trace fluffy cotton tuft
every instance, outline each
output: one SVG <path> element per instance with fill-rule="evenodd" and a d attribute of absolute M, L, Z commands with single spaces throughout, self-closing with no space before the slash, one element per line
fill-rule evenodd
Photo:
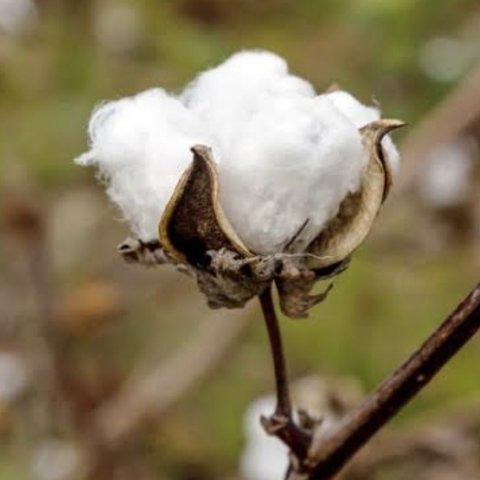
<path fill-rule="evenodd" d="M 381 112 L 377 107 L 363 105 L 349 93 L 344 91 L 335 91 L 326 95 L 334 103 L 335 107 L 343 113 L 348 119 L 352 121 L 357 128 L 361 128 L 369 123 L 373 122 L 381 118 Z M 382 139 L 382 145 L 387 153 L 393 174 L 397 174 L 399 167 L 399 162 L 400 158 L 399 153 L 390 136 L 388 135 Z"/>
<path fill-rule="evenodd" d="M 238 235 L 253 252 L 264 254 L 281 252 L 303 225 L 307 224 L 295 244 L 297 252 L 303 250 L 337 213 L 341 202 L 348 193 L 358 190 L 367 159 L 358 128 L 381 116 L 377 109 L 363 106 L 347 93 L 339 92 L 317 96 L 309 83 L 289 73 L 285 60 L 269 52 L 254 51 L 235 54 L 219 66 L 200 74 L 177 99 L 158 89 L 100 106 L 92 116 L 89 130 L 91 150 L 76 160 L 78 164 L 95 164 L 108 185 L 108 194 L 120 208 L 135 234 L 144 241 L 156 239 L 159 220 L 180 176 L 191 160 L 190 146 L 203 143 L 212 147 L 219 171 L 221 205 Z M 385 146 L 396 160 L 393 144 L 387 139 Z"/>
<path fill-rule="evenodd" d="M 199 121 L 175 98 L 170 96 L 160 89 L 153 89 L 132 97 L 104 104 L 94 111 L 89 125 L 90 151 L 78 158 L 76 162 L 81 165 L 96 165 L 99 169 L 100 177 L 106 181 L 108 195 L 120 208 L 134 233 L 142 240 L 149 241 L 157 238 L 158 223 L 165 207 L 181 175 L 191 161 L 190 147 L 198 143 L 209 143 L 208 137 L 204 136 Z"/>
<path fill-rule="evenodd" d="M 229 152 L 231 148 L 231 143 L 239 136 L 238 127 L 247 124 L 253 116 L 260 111 L 264 111 L 269 101 L 273 98 L 289 96 L 297 96 L 315 97 L 315 92 L 312 86 L 304 80 L 289 74 L 286 61 L 273 53 L 262 51 L 252 51 L 237 53 L 215 68 L 201 73 L 185 90 L 181 97 L 186 106 L 202 119 L 206 128 L 217 136 L 221 146 Z"/>
<path fill-rule="evenodd" d="M 348 193 L 358 189 L 360 177 L 367 160 L 357 129 L 340 114 L 325 96 L 314 98 L 287 98 L 280 96 L 272 99 L 243 125 L 232 145 L 229 155 L 225 155 L 220 166 L 220 200 L 227 215 L 242 239 L 256 252 L 265 254 L 282 251 L 304 224 L 308 222 L 296 242 L 296 249 L 301 251 L 312 241 L 338 211 L 339 205 Z"/>

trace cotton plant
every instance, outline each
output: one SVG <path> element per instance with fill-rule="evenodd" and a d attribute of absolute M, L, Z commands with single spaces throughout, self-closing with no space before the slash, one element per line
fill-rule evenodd
<path fill-rule="evenodd" d="M 285 60 L 272 53 L 260 51 L 236 53 L 217 67 L 202 73 L 177 97 L 159 88 L 148 90 L 134 96 L 102 104 L 92 114 L 89 127 L 90 150 L 75 160 L 79 165 L 95 165 L 111 199 L 119 207 L 136 240 L 122 245 L 121 250 L 126 258 L 179 265 L 194 275 L 212 307 L 240 307 L 266 289 L 274 281 L 277 285 L 284 313 L 292 317 L 304 317 L 311 307 L 325 296 L 308 294 L 315 282 L 342 270 L 353 252 L 364 239 L 389 191 L 392 175 L 398 169 L 398 153 L 387 133 L 402 124 L 394 120 L 381 120 L 378 108 L 363 105 L 347 92 L 335 91 L 318 95 L 308 82 L 291 74 Z"/>
<path fill-rule="evenodd" d="M 277 389 L 277 404 L 273 415 L 262 422 L 267 432 L 282 439 L 298 459 L 305 457 L 313 432 L 293 419 L 279 329 L 272 300 L 271 287 L 275 284 L 283 313 L 292 318 L 304 317 L 313 306 L 325 299 L 330 287 L 319 293 L 311 293 L 316 282 L 339 274 L 347 267 L 351 256 L 368 234 L 381 206 L 387 197 L 399 162 L 398 153 L 389 135 L 390 131 L 403 125 L 401 121 L 382 119 L 378 107 L 363 105 L 347 92 L 336 89 L 318 95 L 310 83 L 290 73 L 286 61 L 269 51 L 245 51 L 234 55 L 218 66 L 199 74 L 177 97 L 158 87 L 127 98 L 102 104 L 93 111 L 89 126 L 90 149 L 76 160 L 78 165 L 95 165 L 111 199 L 118 207 L 135 237 L 120 244 L 119 249 L 125 260 L 147 264 L 171 264 L 194 278 L 212 308 L 239 308 L 254 297 L 259 297 L 271 342 Z"/>

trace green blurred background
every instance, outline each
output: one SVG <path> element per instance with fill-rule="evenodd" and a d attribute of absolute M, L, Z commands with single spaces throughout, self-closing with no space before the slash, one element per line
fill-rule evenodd
<path fill-rule="evenodd" d="M 0 0 L 0 336 L 0 348 L 36 365 L 40 334 L 31 326 L 42 322 L 38 298 L 49 294 L 55 335 L 61 337 L 60 360 L 78 398 L 75 414 L 81 422 L 62 423 L 56 413 L 70 408 L 53 399 L 53 414 L 38 399 L 49 395 L 40 374 L 28 374 L 20 399 L 0 401 L 0 479 L 67 480 L 66 474 L 39 473 L 31 464 L 39 443 L 54 436 L 80 444 L 87 416 L 115 394 L 133 369 L 159 363 L 205 327 L 209 313 L 191 280 L 168 269 L 145 270 L 122 263 L 114 248 L 129 233 L 90 172 L 73 166 L 72 159 L 86 149 L 86 127 L 91 110 L 100 100 L 120 98 L 157 85 L 178 92 L 198 71 L 213 66 L 235 51 L 250 48 L 270 49 L 286 58 L 293 72 L 311 81 L 320 92 L 335 82 L 368 104 L 374 96 L 388 117 L 405 119 L 410 126 L 395 137 L 400 146 L 417 130 L 422 119 L 461 85 L 461 80 L 476 68 L 480 55 L 480 8 L 477 0 L 360 0 L 356 1 L 272 0 L 38 0 L 37 4 L 23 0 Z M 337 279 L 331 296 L 304 321 L 281 320 L 292 379 L 313 373 L 356 378 L 368 392 L 424 339 L 478 280 L 480 261 L 479 169 L 476 155 L 470 196 L 446 208 L 426 203 L 418 191 L 423 172 L 422 159 L 412 158 L 413 180 L 390 200 L 366 245 L 356 254 L 349 270 Z M 160 417 L 154 417 L 118 450 L 129 460 L 127 467 L 113 454 L 117 466 L 93 478 L 178 479 L 237 478 L 238 460 L 244 444 L 242 417 L 251 400 L 272 391 L 273 380 L 266 337 L 258 309 L 248 310 L 253 319 L 219 367 Z M 475 338 L 426 390 L 388 428 L 407 428 L 437 409 L 480 396 L 480 342 Z M 40 234 L 51 288 L 39 295 L 28 262 Z M 372 478 L 409 478 L 393 473 Z M 72 478 L 85 478 L 78 471 Z"/>

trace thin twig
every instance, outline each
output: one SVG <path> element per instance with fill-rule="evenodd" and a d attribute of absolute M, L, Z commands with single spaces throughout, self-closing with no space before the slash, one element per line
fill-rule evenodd
<path fill-rule="evenodd" d="M 271 287 L 268 287 L 259 297 L 266 326 L 269 337 L 275 375 L 277 403 L 275 413 L 290 418 L 292 414 L 292 410 L 287 378 L 286 367 L 280 330 L 272 299 Z"/>
<path fill-rule="evenodd" d="M 480 329 L 480 283 L 476 287 L 420 348 L 395 372 L 382 383 L 365 401 L 329 432 L 316 435 L 310 449 L 309 454 L 304 466 L 310 480 L 325 480 L 332 479 L 362 446 L 400 410 L 405 406 L 464 345 Z"/>
<path fill-rule="evenodd" d="M 362 479 L 369 478 L 385 466 L 397 465 L 425 458 L 426 463 L 451 461 L 460 464 L 468 462 L 468 458 L 475 454 L 471 447 L 478 443 L 475 439 L 480 428 L 480 403 L 478 397 L 442 408 L 427 419 L 415 420 L 414 424 L 388 432 L 384 432 L 381 437 L 373 440 L 364 451 L 360 452 L 347 473 L 347 478 Z M 476 456 L 477 469 L 480 469 L 480 457 Z M 480 451 L 480 444 L 478 444 L 474 451 Z M 479 478 L 475 476 L 465 478 Z M 457 441 L 452 443 L 452 438 Z"/>

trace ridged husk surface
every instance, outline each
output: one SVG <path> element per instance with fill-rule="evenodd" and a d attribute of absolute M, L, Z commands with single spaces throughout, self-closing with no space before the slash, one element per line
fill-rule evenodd
<path fill-rule="evenodd" d="M 227 219 L 218 201 L 219 181 L 215 163 L 210 148 L 200 145 L 192 147 L 193 162 L 180 179 L 160 221 L 159 230 L 159 242 L 143 243 L 137 240 L 128 240 L 120 245 L 119 251 L 127 261 L 151 265 L 169 263 L 176 265 L 180 270 L 195 277 L 201 291 L 206 295 L 209 305 L 213 308 L 240 308 L 253 297 L 258 295 L 274 281 L 277 287 L 282 310 L 286 315 L 295 318 L 305 317 L 309 309 L 324 299 L 331 287 L 319 294 L 311 295 L 311 291 L 316 282 L 336 275 L 347 267 L 351 255 L 367 236 L 382 204 L 387 197 L 392 181 L 389 161 L 381 144 L 382 138 L 390 131 L 403 125 L 399 120 L 380 120 L 367 125 L 360 130 L 365 148 L 369 155 L 368 164 L 363 174 L 360 190 L 344 199 L 336 216 L 308 247 L 305 253 L 292 255 L 288 251 L 266 256 L 257 255 L 245 246 Z"/>

